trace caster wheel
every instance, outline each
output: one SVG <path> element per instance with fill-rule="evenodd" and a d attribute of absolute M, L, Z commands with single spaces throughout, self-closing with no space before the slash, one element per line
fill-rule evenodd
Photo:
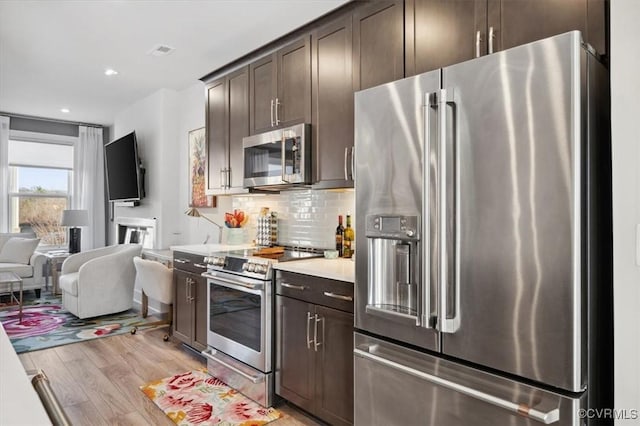
<path fill-rule="evenodd" d="M 165 334 L 163 337 L 163 341 L 167 342 L 168 340 L 169 342 L 169 335 Z"/>
<path fill-rule="evenodd" d="M 137 331 L 137 327 L 133 327 L 130 332 L 133 335 L 135 335 Z"/>

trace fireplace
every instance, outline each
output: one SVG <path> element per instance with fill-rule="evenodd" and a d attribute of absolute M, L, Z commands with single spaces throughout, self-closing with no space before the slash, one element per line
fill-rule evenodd
<path fill-rule="evenodd" d="M 151 249 L 155 248 L 157 219 L 154 219 L 126 217 L 119 217 L 115 219 L 115 232 L 117 244 L 141 244 L 145 248 Z"/>

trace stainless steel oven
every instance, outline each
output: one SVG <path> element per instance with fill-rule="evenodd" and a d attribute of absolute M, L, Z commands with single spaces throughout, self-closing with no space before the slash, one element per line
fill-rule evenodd
<path fill-rule="evenodd" d="M 209 372 L 232 387 L 266 407 L 272 406 L 274 379 L 272 368 L 273 360 L 273 298 L 271 265 L 268 260 L 256 259 L 249 260 L 241 257 L 225 256 L 211 256 L 206 259 L 208 270 L 202 275 L 207 278 L 208 288 L 207 349 L 201 353 L 207 358 Z"/>
<path fill-rule="evenodd" d="M 311 141 L 309 124 L 300 124 L 293 126 L 246 137 L 243 140 L 244 174 L 244 188 L 263 188 L 276 187 L 280 188 L 284 186 L 311 184 Z"/>
<path fill-rule="evenodd" d="M 266 372 L 271 371 L 272 342 L 270 337 L 272 325 L 272 304 L 271 283 L 256 279 L 228 274 L 218 271 L 207 273 L 208 283 L 209 315 L 208 320 L 208 344 L 261 371 Z"/>

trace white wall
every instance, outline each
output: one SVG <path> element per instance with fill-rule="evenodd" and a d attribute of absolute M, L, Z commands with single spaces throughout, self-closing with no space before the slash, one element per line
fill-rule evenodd
<path fill-rule="evenodd" d="M 195 244 L 204 242 L 208 236 L 210 242 L 218 242 L 218 228 L 204 219 L 186 216 L 184 212 L 188 207 L 189 192 L 188 187 L 189 172 L 188 167 L 188 132 L 205 126 L 205 88 L 203 82 L 197 82 L 188 88 L 178 93 L 178 117 L 179 165 L 178 169 L 179 195 L 175 207 L 178 214 L 177 222 L 181 230 L 179 244 Z M 231 211 L 231 197 L 217 197 L 217 208 L 199 208 L 200 213 L 208 217 L 215 222 L 222 225 L 224 221 L 224 212 Z"/>
<path fill-rule="evenodd" d="M 136 102 L 116 116 L 111 139 L 113 140 L 135 130 L 137 136 L 139 155 L 146 170 L 145 184 L 146 196 L 138 207 L 115 207 L 113 217 L 157 218 L 157 232 L 156 247 L 161 248 L 177 242 L 180 231 L 175 202 L 178 197 L 179 185 L 179 171 L 176 163 L 179 156 L 179 147 L 177 141 L 178 124 L 176 119 L 178 94 L 173 90 L 161 89 L 149 96 Z M 112 226 L 109 238 L 111 244 L 115 243 L 115 233 Z"/>
<path fill-rule="evenodd" d="M 610 2 L 611 20 L 611 74 L 612 108 L 614 254 L 614 306 L 615 408 L 619 410 L 640 410 L 640 268 L 636 263 L 636 224 L 640 224 L 640 190 L 639 179 L 640 159 L 639 146 L 640 126 L 638 102 L 640 98 L 640 57 L 638 45 L 640 41 L 640 0 L 615 0 Z M 617 425 L 640 424 L 640 419 L 616 420 Z"/>

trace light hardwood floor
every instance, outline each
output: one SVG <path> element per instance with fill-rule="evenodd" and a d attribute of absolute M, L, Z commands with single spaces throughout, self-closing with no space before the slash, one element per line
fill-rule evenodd
<path fill-rule="evenodd" d="M 154 380 L 198 368 L 207 367 L 205 362 L 185 349 L 175 339 L 165 342 L 161 339 L 168 328 L 162 327 L 140 331 L 136 335 L 125 334 L 21 354 L 20 358 L 26 370 L 42 369 L 49 378 L 56 396 L 74 425 L 173 425 L 169 418 L 139 390 L 139 386 Z M 292 406 L 280 404 L 277 408 L 284 414 L 283 418 L 270 424 L 277 426 L 319 425 L 320 424 Z"/>

